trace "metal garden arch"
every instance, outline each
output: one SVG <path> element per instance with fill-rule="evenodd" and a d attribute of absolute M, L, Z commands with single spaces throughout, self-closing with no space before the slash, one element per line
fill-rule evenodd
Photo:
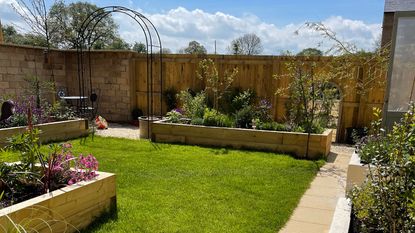
<path fill-rule="evenodd" d="M 146 17 L 137 11 L 121 6 L 107 6 L 98 9 L 87 16 L 78 31 L 77 46 L 77 54 L 78 74 L 80 114 L 86 116 L 89 112 L 94 117 L 94 110 L 96 106 L 96 101 L 98 97 L 93 88 L 92 76 L 91 53 L 92 47 L 97 40 L 97 38 L 93 41 L 93 34 L 99 22 L 112 13 L 121 13 L 126 15 L 133 19 L 139 26 L 145 37 L 147 73 L 147 119 L 154 115 L 154 74 L 156 69 L 159 68 L 160 92 L 160 114 L 162 114 L 162 92 L 163 88 L 162 59 L 162 45 L 159 33 L 153 23 Z M 83 101 L 84 96 L 89 96 L 91 106 L 88 105 L 88 101 Z M 154 62 L 158 61 L 158 67 Z M 158 52 L 157 56 L 153 53 Z M 150 127 L 147 128 L 150 132 Z"/>

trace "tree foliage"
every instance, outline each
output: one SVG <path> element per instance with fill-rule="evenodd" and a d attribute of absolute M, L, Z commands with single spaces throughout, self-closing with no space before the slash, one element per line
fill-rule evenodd
<path fill-rule="evenodd" d="M 32 33 L 27 35 L 39 39 L 44 40 L 47 48 L 50 49 L 51 45 L 52 38 L 59 34 L 59 25 L 52 23 L 45 1 L 46 0 L 17 0 L 11 4 L 12 7 L 15 11 L 26 23 L 31 29 Z"/>
<path fill-rule="evenodd" d="M 22 45 L 31 45 L 36 46 L 47 47 L 47 43 L 44 37 L 40 35 L 32 34 L 31 33 L 25 34 L 19 33 L 14 26 L 10 25 L 4 25 L 2 28 L 5 43 L 15 44 Z"/>
<path fill-rule="evenodd" d="M 257 55 L 262 53 L 263 49 L 262 43 L 260 38 L 255 34 L 254 33 L 250 33 L 242 36 L 233 40 L 228 48 L 229 53 L 235 55 Z"/>
<path fill-rule="evenodd" d="M 77 2 L 67 5 L 62 1 L 57 1 L 50 9 L 49 16 L 53 25 L 57 25 L 58 31 L 58 35 L 52 38 L 52 41 L 55 46 L 63 48 L 76 48 L 78 41 L 77 42 L 78 31 L 89 15 L 99 9 L 96 5 L 86 2 Z M 114 48 L 117 49 L 129 49 L 130 46 L 126 46 L 126 44 L 117 34 L 118 27 L 111 16 L 112 15 L 108 15 L 101 20 L 92 19 L 85 29 L 85 35 L 90 35 L 90 39 L 86 41 L 87 45 L 93 45 L 94 49 Z"/>
<path fill-rule="evenodd" d="M 137 43 L 139 42 L 135 42 L 132 48 L 133 51 L 140 53 L 146 53 L 147 49 L 146 50 L 146 45 L 143 43 L 141 42 Z"/>
<path fill-rule="evenodd" d="M 314 48 L 308 48 L 304 49 L 297 54 L 297 56 L 323 56 L 323 52 L 321 50 Z"/>
<path fill-rule="evenodd" d="M 184 48 L 179 51 L 179 53 L 192 54 L 206 54 L 207 52 L 206 48 L 198 42 L 196 41 L 190 41 L 187 47 Z"/>

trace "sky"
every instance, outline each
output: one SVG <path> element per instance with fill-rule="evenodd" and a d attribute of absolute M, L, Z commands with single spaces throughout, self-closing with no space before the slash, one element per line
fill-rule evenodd
<path fill-rule="evenodd" d="M 163 47 L 168 48 L 174 52 L 186 46 L 189 41 L 195 40 L 204 45 L 209 53 L 214 53 L 216 40 L 217 53 L 228 53 L 227 48 L 232 40 L 247 33 L 254 33 L 260 37 L 264 48 L 262 53 L 266 55 L 277 55 L 287 50 L 295 53 L 309 47 L 319 48 L 324 51 L 330 47 L 330 41 L 326 41 L 319 34 L 304 27 L 304 22 L 321 22 L 337 34 L 341 40 L 355 43 L 359 49 L 372 50 L 380 37 L 384 6 L 384 0 L 246 0 L 233 1 L 229 0 L 208 0 L 203 1 L 197 0 L 188 1 L 180 0 L 162 0 L 152 1 L 130 0 L 86 0 L 99 6 L 117 5 L 129 7 L 142 13 L 151 20 L 160 33 Z M 139 26 L 134 24 L 134 21 L 123 15 L 114 13 L 113 17 L 119 26 L 119 35 L 129 43 L 141 42 L 145 39 L 139 30 Z M 24 28 L 28 28 L 10 6 L 16 0 L 0 0 L 0 19 L 3 24 L 14 24 Z M 49 5 L 53 4 L 53 0 L 46 0 Z M 74 1 L 66 0 L 68 4 Z"/>

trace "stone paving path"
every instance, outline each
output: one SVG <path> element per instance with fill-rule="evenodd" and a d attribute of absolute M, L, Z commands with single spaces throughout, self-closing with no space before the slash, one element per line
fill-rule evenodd
<path fill-rule="evenodd" d="M 333 145 L 327 162 L 321 169 L 311 184 L 309 189 L 304 194 L 289 220 L 280 233 L 322 233 L 329 232 L 330 227 L 338 199 L 345 196 L 345 191 L 347 167 L 354 149 L 353 147 L 337 145 Z"/>
<path fill-rule="evenodd" d="M 312 182 L 309 188 L 302 197 L 298 205 L 287 223 L 280 233 L 322 233 L 329 232 L 330 227 L 337 202 L 339 197 L 344 197 L 345 191 L 347 167 L 354 149 L 353 147 L 333 144 L 331 150 L 327 163 L 321 168 L 316 177 Z M 104 130 L 97 130 L 96 135 L 107 137 L 114 137 L 134 139 L 139 139 L 139 128 L 128 124 L 122 124 L 110 123 L 108 129 Z"/>

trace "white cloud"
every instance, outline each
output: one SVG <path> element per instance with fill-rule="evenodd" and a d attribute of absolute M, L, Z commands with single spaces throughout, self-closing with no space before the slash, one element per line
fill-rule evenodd
<path fill-rule="evenodd" d="M 152 14 L 143 13 L 154 23 L 161 35 L 163 46 L 176 51 L 180 48 L 186 46 L 189 41 L 194 40 L 198 41 L 205 46 L 210 53 L 214 53 L 214 42 L 216 39 L 217 45 L 217 49 L 219 53 L 226 53 L 226 49 L 231 40 L 246 33 L 255 33 L 262 39 L 264 48 L 263 54 L 277 54 L 281 51 L 290 50 L 295 52 L 308 47 L 316 47 L 322 41 L 322 37 L 317 33 L 307 30 L 303 30 L 297 36 L 294 32 L 303 26 L 305 22 L 299 22 L 280 27 L 265 22 L 255 15 L 245 15 L 241 17 L 237 17 L 220 12 L 213 13 L 209 13 L 199 9 L 192 10 L 188 10 L 182 7 L 178 7 L 167 12 Z M 381 24 L 368 24 L 362 21 L 356 20 L 345 19 L 340 16 L 334 16 L 326 19 L 322 23 L 332 30 L 335 31 L 340 38 L 355 43 L 359 48 L 366 49 L 372 49 L 381 32 Z M 116 19 L 120 26 L 120 33 L 127 41 L 132 42 L 137 40 L 132 33 L 137 31 L 135 25 L 127 21 L 124 16 L 117 16 Z"/>
<path fill-rule="evenodd" d="M 164 12 L 149 14 L 138 8 L 137 12 L 141 12 L 151 20 L 157 28 L 161 36 L 163 47 L 169 48 L 174 52 L 187 45 L 189 41 L 194 40 L 198 41 L 206 47 L 209 53 L 214 53 L 214 43 L 216 39 L 218 53 L 227 53 L 226 48 L 234 38 L 238 37 L 246 33 L 255 33 L 260 37 L 263 43 L 264 50 L 263 54 L 277 54 L 282 51 L 289 50 L 295 52 L 308 47 L 316 47 L 322 41 L 322 37 L 317 33 L 302 29 L 297 36 L 294 32 L 303 26 L 305 22 L 296 22 L 280 27 L 263 21 L 256 15 L 248 14 L 238 17 L 221 12 L 209 13 L 199 9 L 191 10 L 181 7 Z M 337 33 L 341 39 L 355 43 L 359 48 L 368 49 L 372 49 L 381 32 L 381 24 L 368 24 L 363 21 L 346 19 L 340 16 L 332 16 L 321 22 Z M 134 21 L 124 14 L 119 14 L 115 13 L 113 16 L 115 20 L 120 26 L 120 33 L 121 37 L 131 43 L 135 41 L 140 41 L 144 42 L 144 37 L 140 28 Z M 3 24 L 8 24 L 13 23 L 19 25 L 25 25 L 12 9 L 9 5 L 16 0 L 0 0 L 0 18 Z"/>

